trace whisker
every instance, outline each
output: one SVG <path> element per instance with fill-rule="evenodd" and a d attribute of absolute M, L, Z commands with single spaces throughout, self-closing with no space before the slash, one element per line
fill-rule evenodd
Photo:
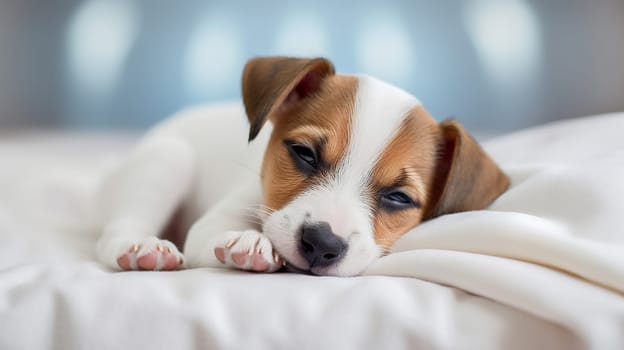
<path fill-rule="evenodd" d="M 274 210 L 272 210 L 269 208 L 242 208 L 242 210 L 256 214 L 260 214 L 262 215 L 269 216 L 274 213 Z"/>

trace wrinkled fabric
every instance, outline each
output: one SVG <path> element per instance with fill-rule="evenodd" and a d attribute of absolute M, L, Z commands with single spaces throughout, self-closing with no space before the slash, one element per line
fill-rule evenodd
<path fill-rule="evenodd" d="M 603 349 L 624 349 L 624 227 L 622 221 L 624 210 L 624 138 L 620 135 L 624 127 L 624 114 L 614 114 L 558 123 L 505 136 L 486 143 L 486 149 L 511 177 L 512 185 L 487 211 L 467 212 L 444 216 L 418 226 L 396 243 L 392 254 L 383 258 L 368 270 L 368 274 L 374 274 L 413 277 L 456 287 L 500 302 L 557 324 L 577 334 L 588 348 Z"/>
<path fill-rule="evenodd" d="M 286 349 L 338 348 L 343 349 L 518 349 L 537 348 L 560 349 L 624 349 L 624 230 L 617 220 L 623 211 L 624 141 L 618 135 L 624 128 L 624 114 L 579 119 L 525 131 L 486 142 L 485 148 L 511 177 L 513 186 L 487 210 L 449 215 L 424 223 L 398 241 L 391 254 L 371 265 L 364 276 L 352 278 L 318 277 L 284 273 L 267 275 L 219 269 L 201 269 L 172 272 L 112 272 L 95 261 L 94 248 L 97 235 L 93 225 L 93 191 L 101 176 L 126 152 L 134 138 L 105 135 L 38 135 L 0 138 L 0 349 L 108 349 L 113 348 L 190 349 L 223 348 Z"/>

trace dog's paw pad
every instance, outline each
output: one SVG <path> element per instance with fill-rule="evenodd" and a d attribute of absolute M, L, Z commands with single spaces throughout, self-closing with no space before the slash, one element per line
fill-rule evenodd
<path fill-rule="evenodd" d="M 252 270 L 257 271 L 263 271 L 268 269 L 269 268 L 269 264 L 262 255 L 255 253 L 252 257 L 252 261 L 251 266 Z"/>
<path fill-rule="evenodd" d="M 134 244 L 123 254 L 117 260 L 118 266 L 124 270 L 163 270 L 167 271 L 181 269 L 184 265 L 184 260 L 183 256 L 171 242 L 150 237 L 151 238 L 138 243 Z"/>
<path fill-rule="evenodd" d="M 223 242 L 215 247 L 214 252 L 215 257 L 223 264 L 235 267 L 239 269 L 260 272 L 273 272 L 279 270 L 283 264 L 282 258 L 274 251 L 270 242 L 265 236 L 256 231 L 245 231 L 243 232 L 230 232 L 225 235 Z"/>
<path fill-rule="evenodd" d="M 241 268 L 245 268 L 247 264 L 248 258 L 248 254 L 247 252 L 244 252 L 240 253 L 232 253 L 231 256 L 232 260 L 236 266 L 237 267 Z"/>
<path fill-rule="evenodd" d="M 226 263 L 225 258 L 225 248 L 220 247 L 216 247 L 214 253 L 215 255 L 218 260 L 223 264 L 225 264 Z"/>

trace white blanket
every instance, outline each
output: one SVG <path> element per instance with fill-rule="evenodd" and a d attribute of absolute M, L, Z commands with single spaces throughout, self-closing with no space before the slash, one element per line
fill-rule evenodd
<path fill-rule="evenodd" d="M 492 205 L 489 211 L 468 212 L 445 216 L 421 225 L 397 242 L 393 254 L 383 259 L 369 269 L 368 273 L 416 277 L 456 287 L 499 301 L 561 325 L 578 335 L 587 347 L 603 349 L 624 349 L 624 227 L 621 220 L 624 213 L 624 140 L 621 133 L 624 128 L 624 115 L 617 114 L 560 123 L 503 137 L 487 143 L 487 149 L 512 178 L 512 188 Z"/>
<path fill-rule="evenodd" d="M 395 244 L 394 252 L 371 266 L 366 276 L 354 278 L 315 277 L 292 274 L 265 275 L 215 269 L 203 269 L 174 272 L 111 272 L 94 261 L 93 247 L 96 236 L 90 222 L 93 189 L 100 175 L 128 148 L 130 137 L 122 140 L 90 135 L 71 135 L 60 138 L 24 137 L 0 137 L 0 349 L 221 348 L 287 349 L 298 348 L 524 349 L 531 348 L 568 349 L 624 349 L 624 229 L 617 219 L 624 208 L 620 197 L 624 192 L 624 141 L 619 135 L 624 128 L 624 114 L 575 120 L 519 133 L 487 142 L 486 148 L 512 177 L 513 186 L 487 211 L 462 213 L 438 218 L 416 228 Z"/>

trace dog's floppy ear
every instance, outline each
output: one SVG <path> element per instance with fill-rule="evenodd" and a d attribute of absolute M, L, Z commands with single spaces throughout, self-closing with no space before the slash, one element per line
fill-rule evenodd
<path fill-rule="evenodd" d="M 326 76 L 335 74 L 335 69 L 331 62 L 323 58 L 314 58 L 310 59 L 283 57 L 261 57 L 249 60 L 245 66 L 242 78 L 242 95 L 245 108 L 250 123 L 249 142 L 255 138 L 266 121 L 280 108 L 287 108 L 289 104 L 294 104 L 316 92 L 322 81 Z"/>
<path fill-rule="evenodd" d="M 438 157 L 435 170 L 432 188 L 425 218 L 430 218 L 449 213 L 482 209 L 486 207 L 503 192 L 508 188 L 509 184 L 508 178 L 465 129 L 457 122 L 453 120 L 448 120 L 440 123 L 441 135 L 438 146 Z"/>

